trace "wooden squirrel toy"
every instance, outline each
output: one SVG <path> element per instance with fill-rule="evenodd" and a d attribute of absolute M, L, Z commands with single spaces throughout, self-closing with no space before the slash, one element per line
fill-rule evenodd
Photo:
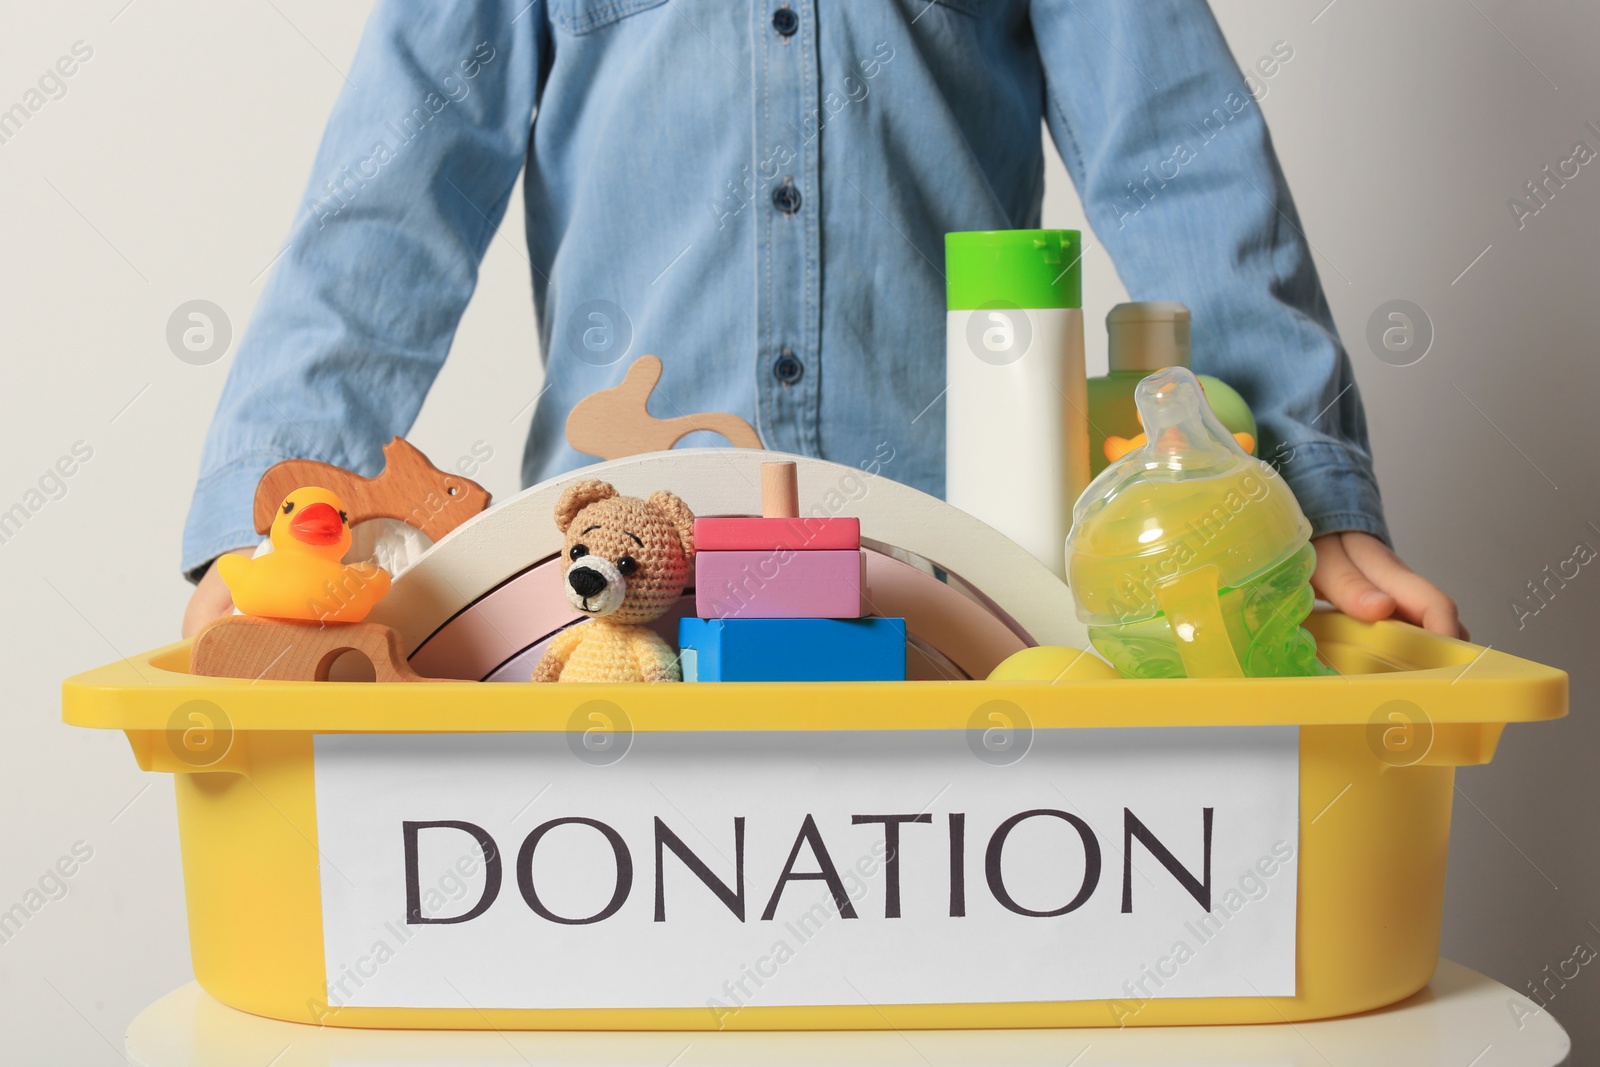
<path fill-rule="evenodd" d="M 254 501 L 254 522 L 257 533 L 268 534 L 281 503 L 292 491 L 309 485 L 324 488 L 343 500 L 351 526 L 373 518 L 390 518 L 405 522 L 435 542 L 488 507 L 492 495 L 474 480 L 433 467 L 424 454 L 401 437 L 395 437 L 382 449 L 386 464 L 381 474 L 369 479 L 323 462 L 301 459 L 285 460 L 268 469 L 259 482 Z"/>

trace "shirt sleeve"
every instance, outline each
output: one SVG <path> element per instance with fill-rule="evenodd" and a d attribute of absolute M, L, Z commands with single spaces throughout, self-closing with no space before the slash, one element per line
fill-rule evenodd
<path fill-rule="evenodd" d="M 1362 405 L 1348 358 L 1337 335 L 1313 257 L 1255 95 L 1270 77 L 1294 78 L 1293 46 L 1282 40 L 1252 64 L 1250 81 L 1241 73 L 1205 0 L 1034 0 L 1030 11 L 1046 74 L 1045 118 L 1097 237 L 1105 244 L 1133 300 L 1182 300 L 1193 312 L 1193 367 L 1233 384 L 1251 405 L 1261 431 L 1260 455 L 1281 469 L 1317 534 L 1359 530 L 1388 540 Z"/>
<path fill-rule="evenodd" d="M 192 580 L 217 554 L 258 540 L 251 521 L 254 489 L 265 468 L 285 458 L 315 458 L 370 475 L 382 466 L 381 447 L 393 435 L 407 433 L 445 357 L 476 282 L 480 260 L 502 217 L 525 157 L 548 40 L 543 8 L 523 0 L 381 0 L 371 16 L 323 137 L 301 209 L 238 350 L 210 426 L 184 536 L 182 567 Z"/>

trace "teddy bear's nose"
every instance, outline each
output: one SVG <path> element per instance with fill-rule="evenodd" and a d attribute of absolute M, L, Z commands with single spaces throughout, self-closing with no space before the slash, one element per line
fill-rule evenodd
<path fill-rule="evenodd" d="M 572 589 L 580 596 L 586 598 L 596 595 L 606 587 L 607 581 L 604 575 L 591 567 L 573 568 L 568 574 L 568 582 Z"/>

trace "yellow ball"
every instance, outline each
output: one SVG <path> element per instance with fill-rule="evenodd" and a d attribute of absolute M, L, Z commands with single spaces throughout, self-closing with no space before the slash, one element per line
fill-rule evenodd
<path fill-rule="evenodd" d="M 1119 678 L 1117 671 L 1092 653 L 1074 648 L 1058 646 L 1038 646 L 1022 650 L 1010 656 L 995 668 L 988 677 L 988 681 L 1080 681 Z"/>

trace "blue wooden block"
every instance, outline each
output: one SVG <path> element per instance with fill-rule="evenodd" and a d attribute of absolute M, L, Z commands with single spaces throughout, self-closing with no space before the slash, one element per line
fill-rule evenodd
<path fill-rule="evenodd" d="M 905 679 L 906 632 L 904 619 L 874 617 L 854 619 L 681 619 L 679 625 L 680 661 L 685 681 L 897 681 Z"/>

